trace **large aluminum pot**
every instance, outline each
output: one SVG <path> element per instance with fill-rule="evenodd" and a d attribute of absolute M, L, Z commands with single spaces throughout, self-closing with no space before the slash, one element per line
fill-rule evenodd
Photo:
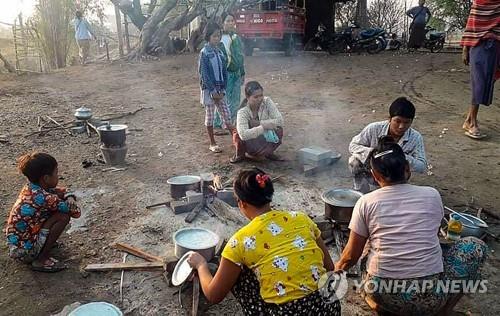
<path fill-rule="evenodd" d="M 181 229 L 175 232 L 173 236 L 173 240 L 175 244 L 175 256 L 180 259 L 184 254 L 190 251 L 194 251 L 199 253 L 204 256 L 207 261 L 209 261 L 213 258 L 215 254 L 216 248 L 219 242 L 219 236 L 213 232 L 207 229 L 203 228 L 196 227 L 188 228 Z"/>
<path fill-rule="evenodd" d="M 117 146 L 124 146 L 126 139 L 126 133 L 127 125 L 117 124 L 118 125 L 112 124 L 109 124 L 98 127 L 97 129 L 99 133 L 101 142 L 105 145 L 109 147 Z"/>
<path fill-rule="evenodd" d="M 199 176 L 188 175 L 184 176 L 179 176 L 173 177 L 167 180 L 167 183 L 170 184 L 170 191 L 172 199 L 179 199 L 186 196 L 186 191 L 193 191 L 200 192 L 201 188 L 201 179 Z"/>
<path fill-rule="evenodd" d="M 353 209 L 355 205 L 358 200 L 363 194 L 357 191 L 349 189 L 331 189 L 324 192 L 321 197 L 325 204 L 325 218 L 332 219 L 341 224 L 346 224 L 350 222 L 352 215 Z"/>

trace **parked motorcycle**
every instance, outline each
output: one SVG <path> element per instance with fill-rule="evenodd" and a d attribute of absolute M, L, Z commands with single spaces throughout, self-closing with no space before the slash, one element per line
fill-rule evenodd
<path fill-rule="evenodd" d="M 426 27 L 426 34 L 423 46 L 425 47 L 423 48 L 429 49 L 432 53 L 436 53 L 442 50 L 443 49 L 446 38 L 446 33 L 444 32 L 439 32 L 434 29 L 435 28 Z"/>
<path fill-rule="evenodd" d="M 402 42 L 398 39 L 397 34 L 393 33 L 388 33 L 386 39 L 387 46 L 383 49 L 385 49 L 393 51 L 398 50 L 401 48 L 402 44 Z"/>
<path fill-rule="evenodd" d="M 332 35 L 327 33 L 326 28 L 321 24 L 317 32 L 314 37 L 309 40 L 304 46 L 304 50 L 309 51 L 315 51 L 319 48 L 320 50 L 328 52 L 329 54 L 333 54 L 337 52 L 335 49 L 335 43 Z"/>
<path fill-rule="evenodd" d="M 334 35 L 334 42 L 333 49 L 337 51 L 339 50 L 349 52 L 359 52 L 366 50 L 370 54 L 375 54 L 380 52 L 385 49 L 387 43 L 385 40 L 385 30 L 378 28 L 370 28 L 362 31 L 358 26 L 354 25 L 346 28 Z"/>

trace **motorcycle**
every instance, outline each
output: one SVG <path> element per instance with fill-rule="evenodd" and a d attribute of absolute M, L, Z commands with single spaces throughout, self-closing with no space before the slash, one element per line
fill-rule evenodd
<path fill-rule="evenodd" d="M 355 26 L 350 26 L 335 34 L 333 40 L 334 44 L 332 49 L 350 52 L 359 52 L 365 49 L 370 54 L 375 54 L 380 52 L 385 49 L 387 43 L 385 40 L 385 30 L 378 28 L 370 28 L 362 31 L 358 26 L 354 25 Z"/>
<path fill-rule="evenodd" d="M 398 39 L 396 34 L 394 33 L 388 33 L 387 36 L 386 42 L 387 44 L 385 48 L 383 48 L 389 50 L 393 51 L 398 50 L 401 48 L 402 44 L 402 42 Z"/>
<path fill-rule="evenodd" d="M 304 50 L 309 51 L 314 51 L 318 49 L 318 48 L 332 55 L 337 52 L 334 48 L 335 44 L 333 39 L 331 35 L 327 33 L 326 28 L 321 24 L 317 32 L 314 37 L 309 40 L 304 46 Z"/>
<path fill-rule="evenodd" d="M 442 50 L 443 49 L 446 38 L 446 33 L 444 32 L 439 32 L 434 29 L 435 28 L 426 27 L 425 30 L 426 30 L 426 34 L 424 42 L 423 47 L 430 50 L 432 53 L 436 53 Z"/>

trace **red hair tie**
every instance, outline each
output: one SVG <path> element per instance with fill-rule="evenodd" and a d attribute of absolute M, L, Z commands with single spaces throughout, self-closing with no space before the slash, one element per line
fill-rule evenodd
<path fill-rule="evenodd" d="M 266 184 L 266 182 L 271 180 L 269 176 L 265 174 L 259 174 L 256 176 L 256 180 L 260 188 L 265 188 Z"/>

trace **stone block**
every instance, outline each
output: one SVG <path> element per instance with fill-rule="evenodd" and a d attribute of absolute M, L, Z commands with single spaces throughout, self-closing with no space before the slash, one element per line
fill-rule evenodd
<path fill-rule="evenodd" d="M 299 159 L 318 161 L 330 158 L 332 158 L 333 154 L 334 153 L 330 150 L 318 147 L 309 147 L 307 148 L 303 148 L 299 150 Z"/>
<path fill-rule="evenodd" d="M 175 215 L 180 214 L 190 212 L 195 208 L 195 206 L 199 204 L 200 203 L 189 203 L 186 201 L 172 201 L 170 205 Z"/>
<path fill-rule="evenodd" d="M 187 191 L 186 194 L 187 202 L 190 203 L 201 203 L 203 200 L 203 193 L 198 192 L 194 191 Z"/>

